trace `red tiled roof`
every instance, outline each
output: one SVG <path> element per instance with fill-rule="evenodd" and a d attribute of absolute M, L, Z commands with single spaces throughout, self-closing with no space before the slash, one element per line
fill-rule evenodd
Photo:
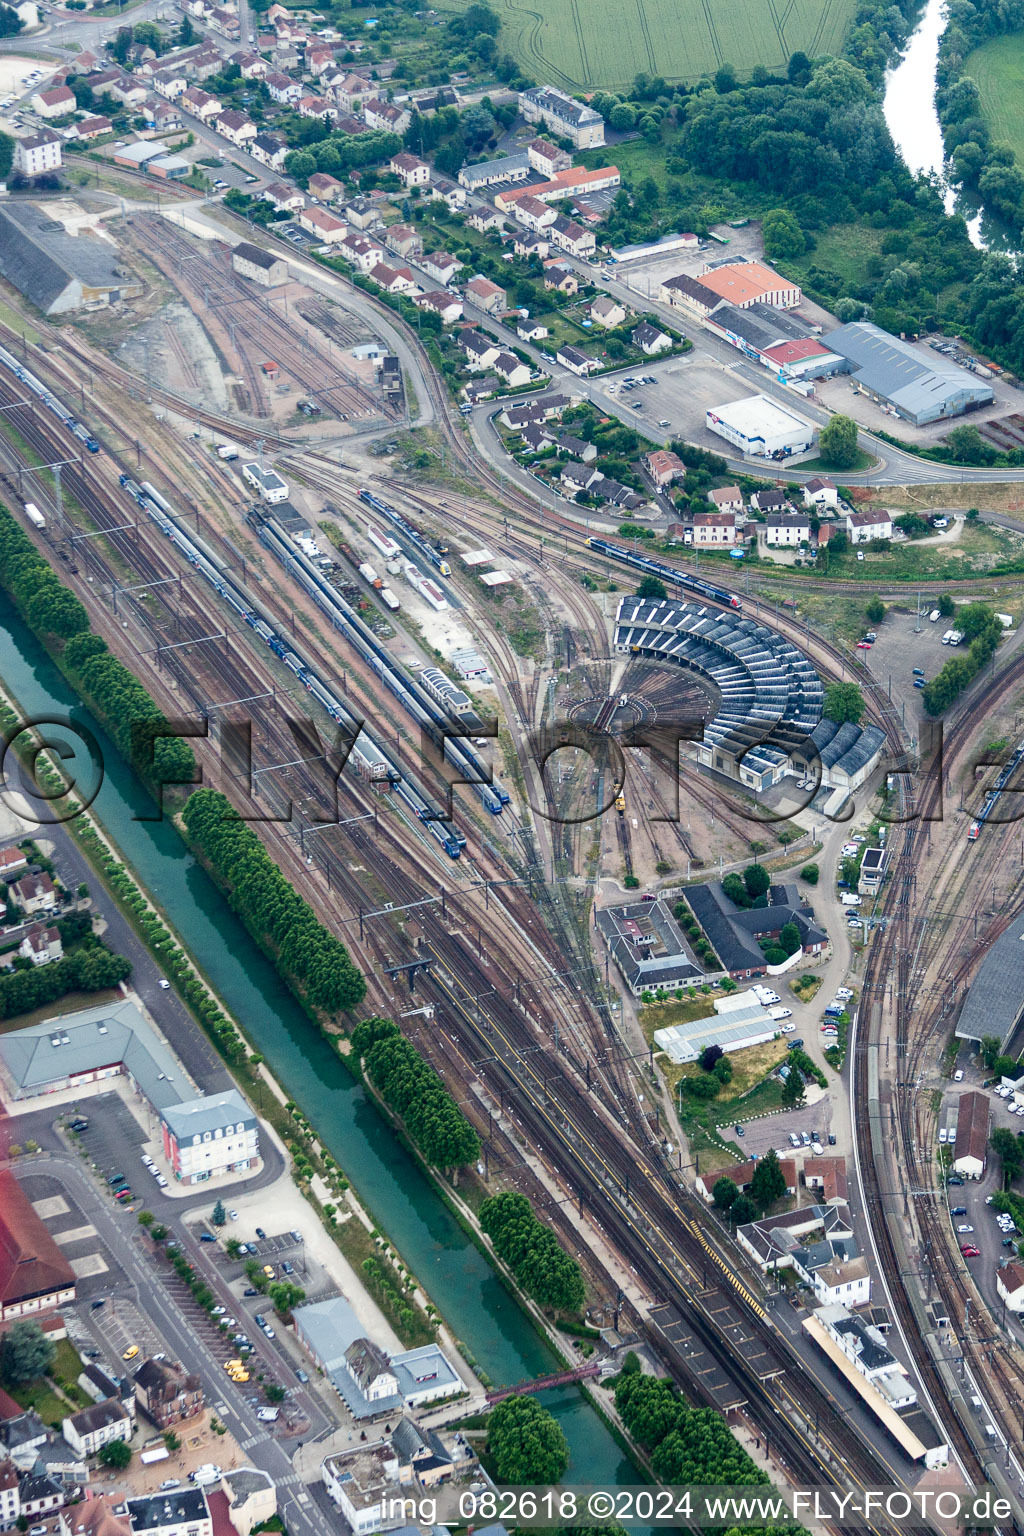
<path fill-rule="evenodd" d="M 74 1273 L 12 1173 L 0 1170 L 0 1305 L 6 1306 L 20 1300 L 75 1286 Z"/>
<path fill-rule="evenodd" d="M 827 348 L 812 338 L 790 341 L 782 341 L 764 349 L 764 356 L 776 364 L 781 365 L 812 357 L 829 355 Z"/>

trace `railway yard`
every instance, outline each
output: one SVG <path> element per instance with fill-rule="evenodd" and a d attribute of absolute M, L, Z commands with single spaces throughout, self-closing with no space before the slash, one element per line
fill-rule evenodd
<path fill-rule="evenodd" d="M 351 353 L 390 334 L 417 348 L 416 332 L 388 310 L 378 338 L 361 311 L 295 280 L 269 294 L 233 271 L 227 247 L 208 248 L 155 213 L 135 213 L 122 234 L 203 332 L 202 348 L 166 322 L 112 357 L 89 328 L 33 320 L 37 344 L 0 319 L 0 478 L 3 501 L 169 719 L 190 721 L 204 783 L 222 790 L 367 977 L 362 1015 L 393 1016 L 457 1101 L 483 1143 L 480 1168 L 467 1170 L 466 1212 L 497 1189 L 523 1193 L 582 1267 L 595 1339 L 630 1342 L 695 1405 L 719 1411 L 775 1485 L 860 1490 L 987 1486 L 1009 1502 L 999 1528 L 1024 1530 L 1024 1357 L 1019 1330 L 978 1283 L 951 1216 L 950 1161 L 939 1156 L 939 1124 L 966 1067 L 987 1084 L 975 1045 L 953 1040 L 953 1025 L 982 960 L 1024 904 L 1024 846 L 1017 821 L 989 814 L 974 839 L 967 832 L 984 801 L 983 743 L 998 757 L 1019 745 L 1024 715 L 1024 653 L 1011 636 L 935 730 L 900 704 L 872 654 L 837 636 L 810 599 L 863 596 L 863 583 L 802 579 L 800 608 L 776 571 L 698 577 L 685 550 L 640 569 L 627 544 L 535 502 L 479 454 L 426 351 L 418 350 L 438 467 L 421 474 L 379 444 L 412 436 L 409 406 L 383 397 L 373 365 Z M 790 902 L 802 869 L 800 916 L 828 933 L 807 950 L 805 970 L 753 968 L 817 1034 L 815 987 L 849 987 L 843 1053 L 798 1038 L 829 1099 L 826 1120 L 887 1345 L 914 1386 L 918 1420 L 875 1414 L 803 1327 L 817 1289 L 739 1240 L 697 1181 L 739 1165 L 745 1103 L 731 1098 L 730 1125 L 697 1129 L 685 1111 L 692 1059 L 666 1088 L 667 1057 L 649 1043 L 659 1007 L 685 1031 L 738 990 L 749 999 L 752 971 L 723 948 L 738 927 L 705 928 L 709 958 L 694 947 L 690 887 L 725 889 L 752 866 L 770 872 L 771 903 Z M 856 683 L 878 747 L 837 817 L 802 773 L 754 784 L 719 762 L 699 770 L 689 745 L 727 704 L 734 677 L 701 662 L 715 648 L 739 674 L 738 645 L 766 632 L 817 681 Z M 700 631 L 684 670 L 615 645 L 615 612 L 643 577 L 659 575 Z M 634 984 L 594 918 L 631 901 L 678 925 L 686 982 Z M 882 823 L 885 877 L 853 917 L 835 872 Z M 752 724 L 752 748 L 791 754 L 770 657 Z M 940 590 L 1020 611 L 1024 577 L 921 584 L 925 602 Z M 757 1088 L 767 1116 L 787 1103 L 776 1072 Z M 256 469 L 281 478 L 286 500 L 259 499 Z M 801 1138 L 767 1131 L 786 1158 Z M 864 1522 L 879 1533 L 900 1524 L 882 1512 Z M 736 919 L 756 937 L 757 901 Z M 1021 787 L 1015 768 L 999 786 L 1004 801 Z M 799 1180 L 795 1210 L 817 1199 Z M 879 576 L 878 596 L 907 607 Z"/>

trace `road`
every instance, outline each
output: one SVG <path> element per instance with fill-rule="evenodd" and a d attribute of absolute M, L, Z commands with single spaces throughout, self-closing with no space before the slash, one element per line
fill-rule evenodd
<path fill-rule="evenodd" d="M 116 1253 L 129 1281 L 137 1306 L 152 1320 L 177 1359 L 202 1376 L 216 1408 L 250 1462 L 273 1477 L 278 1489 L 278 1509 L 290 1532 L 303 1536 L 335 1536 L 335 1531 L 318 1506 L 306 1494 L 285 1447 L 259 1426 L 255 1434 L 251 1427 L 252 1415 L 242 1391 L 226 1377 L 219 1361 L 200 1334 L 189 1331 L 158 1278 L 153 1264 L 146 1259 L 133 1241 L 126 1241 L 125 1231 L 86 1176 L 78 1160 L 68 1153 L 45 1153 L 31 1161 L 31 1170 L 50 1174 L 64 1184 L 89 1216 L 103 1241 Z M 186 1236 L 186 1245 L 195 1261 L 199 1246 Z"/>

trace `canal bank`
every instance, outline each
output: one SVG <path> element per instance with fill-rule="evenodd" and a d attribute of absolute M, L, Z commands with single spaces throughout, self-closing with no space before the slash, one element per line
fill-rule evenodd
<path fill-rule="evenodd" d="M 106 771 L 92 810 L 146 890 L 157 893 L 160 906 L 231 1013 L 243 1023 L 249 1038 L 290 1098 L 303 1109 L 322 1142 L 482 1370 L 497 1384 L 548 1373 L 558 1363 L 496 1273 L 342 1063 L 330 1042 L 321 1037 L 168 821 L 148 821 L 154 805 L 128 771 L 112 744 L 75 696 L 55 665 L 3 598 L 0 602 L 0 649 L 4 683 L 27 718 L 63 715 L 91 730 L 99 742 Z M 602 1484 L 636 1482 L 638 1476 L 605 1423 L 577 1388 L 545 1393 L 543 1403 L 557 1417 L 571 1447 L 571 1479 Z"/>

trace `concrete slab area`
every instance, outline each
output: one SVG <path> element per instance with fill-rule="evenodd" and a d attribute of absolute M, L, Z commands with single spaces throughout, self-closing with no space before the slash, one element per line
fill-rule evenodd
<path fill-rule="evenodd" d="M 46 1221 L 68 1213 L 70 1208 L 63 1196 L 55 1195 L 32 1202 L 33 1208 L 41 1219 Z"/>
<path fill-rule="evenodd" d="M 69 1259 L 70 1266 L 78 1279 L 84 1278 L 107 1272 L 109 1267 L 104 1258 L 97 1253 Z"/>

